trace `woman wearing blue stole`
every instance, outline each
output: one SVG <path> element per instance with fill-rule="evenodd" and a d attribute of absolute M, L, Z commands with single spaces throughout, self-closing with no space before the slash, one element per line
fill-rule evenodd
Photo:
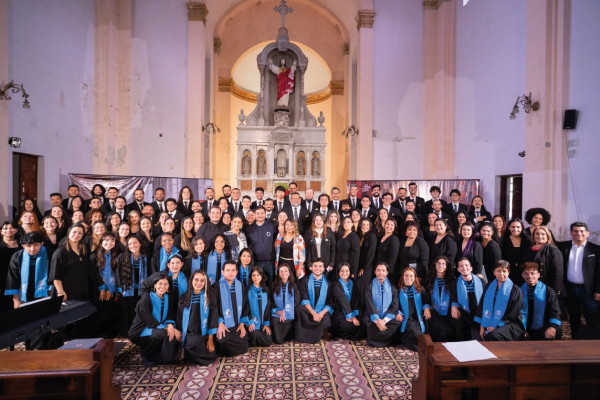
<path fill-rule="evenodd" d="M 269 291 L 267 285 L 267 277 L 263 270 L 260 266 L 253 266 L 251 272 L 251 284 L 247 289 L 250 312 L 248 319 L 246 323 L 249 334 L 250 346 L 255 347 L 269 347 L 273 342 L 271 333 L 270 322 L 271 304 Z"/>
<path fill-rule="evenodd" d="M 418 351 L 417 342 L 418 336 L 426 332 L 425 322 L 431 318 L 428 293 L 420 284 L 419 280 L 416 276 L 415 270 L 409 267 L 403 270 L 399 282 L 399 301 L 400 307 L 396 316 L 396 321 L 401 322 L 400 331 L 400 341 L 403 346 L 413 351 Z"/>
<path fill-rule="evenodd" d="M 273 282 L 273 307 L 271 313 L 271 323 L 270 325 L 272 333 L 273 341 L 278 344 L 282 344 L 287 340 L 291 340 L 294 330 L 295 312 L 298 308 L 300 304 L 300 295 L 295 282 L 295 274 L 291 273 L 291 267 L 285 263 L 281 263 L 278 269 L 278 275 Z"/>
<path fill-rule="evenodd" d="M 119 292 L 121 297 L 117 303 L 120 309 L 119 328 L 119 333 L 122 337 L 126 337 L 127 333 L 133 322 L 135 315 L 135 307 L 140 299 L 142 283 L 147 279 L 150 274 L 150 268 L 146 254 L 146 249 L 143 245 L 139 236 L 132 236 L 128 238 L 127 247 L 127 251 L 121 254 L 117 259 Z"/>
<path fill-rule="evenodd" d="M 299 290 L 301 297 L 301 305 L 298 311 L 298 319 L 296 329 L 295 340 L 304 343 L 318 343 L 323 337 L 324 333 L 331 325 L 330 315 L 334 311 L 328 303 L 328 295 L 329 285 L 323 274 L 325 268 L 324 263 L 319 257 L 313 261 L 311 268 L 312 273 L 308 276 L 299 281 Z"/>
<path fill-rule="evenodd" d="M 206 252 L 207 253 L 206 262 L 206 271 L 212 285 L 219 282 L 221 278 L 221 273 L 225 262 L 231 258 L 231 249 L 228 242 L 223 234 L 216 234 Z"/>
<path fill-rule="evenodd" d="M 496 279 L 487 285 L 484 291 L 484 295 L 479 304 L 475 319 L 480 325 L 480 336 L 483 340 L 490 341 L 511 341 L 520 340 L 524 334 L 521 311 L 523 300 L 520 288 L 516 285 L 508 278 L 510 271 L 510 266 L 507 261 L 499 260 L 495 263 L 493 273 Z"/>
<path fill-rule="evenodd" d="M 352 340 L 358 340 L 360 335 L 361 327 L 360 320 L 359 307 L 360 293 L 358 288 L 350 278 L 350 265 L 346 262 L 342 262 L 338 268 L 338 280 L 332 284 L 331 295 L 331 301 L 335 310 L 331 317 L 331 326 L 329 331 L 332 336 L 343 339 Z"/>
<path fill-rule="evenodd" d="M 400 323 L 394 319 L 398 311 L 398 294 L 397 290 L 390 282 L 388 278 L 389 272 L 389 266 L 384 262 L 376 264 L 375 273 L 375 277 L 365 289 L 364 298 L 365 310 L 362 322 L 366 326 L 367 338 L 367 345 L 374 347 L 385 347 L 391 344 Z"/>
<path fill-rule="evenodd" d="M 457 340 L 479 340 L 479 325 L 474 319 L 477 308 L 483 294 L 483 286 L 488 283 L 483 281 L 473 272 L 473 268 L 468 257 L 463 257 L 459 259 L 457 269 L 460 275 L 456 282 L 456 302 L 451 309 L 452 317 L 457 320 Z"/>
<path fill-rule="evenodd" d="M 252 251 L 248 248 L 244 248 L 239 254 L 237 261 L 238 268 L 238 272 L 237 279 L 240 280 L 245 287 L 248 288 L 252 285 L 251 274 L 252 269 L 254 266 L 254 259 Z"/>
<path fill-rule="evenodd" d="M 46 250 L 43 245 L 43 237 L 37 232 L 31 232 L 26 234 L 20 239 L 20 243 L 23 248 L 12 255 L 9 266 L 5 294 L 7 296 L 12 296 L 14 308 L 18 308 L 22 304 L 43 297 L 47 297 L 51 287 L 48 283 L 48 266 L 49 264 Z"/>
<path fill-rule="evenodd" d="M 152 259 L 152 268 L 153 272 L 161 272 L 165 271 L 169 257 L 174 254 L 178 254 L 179 250 L 174 246 L 174 238 L 172 233 L 166 232 L 160 236 L 160 245 L 159 249 L 154 251 Z M 159 241 L 157 239 L 155 242 Z"/>
<path fill-rule="evenodd" d="M 429 333 L 434 342 L 445 342 L 455 340 L 456 325 L 455 321 L 451 316 L 451 307 L 456 307 L 456 296 L 454 291 L 455 283 L 452 264 L 445 256 L 438 256 L 433 262 L 424 284 L 426 290 L 431 297 L 431 317 L 428 323 Z"/>
<path fill-rule="evenodd" d="M 185 258 L 184 263 L 182 270 L 186 276 L 191 276 L 195 271 L 200 270 L 205 271 L 205 262 L 206 264 L 205 255 L 205 250 L 206 246 L 203 238 L 199 237 L 194 237 L 192 240 L 192 246 L 189 255 Z"/>
<path fill-rule="evenodd" d="M 166 363 L 172 361 L 178 342 L 181 338 L 181 332 L 175 328 L 175 319 L 177 312 L 177 297 L 169 292 L 169 281 L 166 273 L 158 273 L 152 283 L 151 292 L 143 294 L 136 307 L 136 316 L 128 333 L 129 340 L 141 347 L 141 352 L 143 364 L 148 367 L 161 363 Z"/>
<path fill-rule="evenodd" d="M 203 365 L 210 365 L 217 357 L 214 336 L 217 332 L 218 320 L 218 313 L 216 309 L 217 304 L 214 290 L 211 286 L 205 271 L 197 270 L 192 273 L 189 282 L 190 290 L 181 298 L 177 318 L 177 325 L 181 330 L 182 337 L 181 342 L 181 350 L 184 358 L 192 364 Z"/>
<path fill-rule="evenodd" d="M 118 275 L 117 260 L 120 253 L 119 247 L 116 245 L 118 240 L 117 236 L 111 232 L 107 232 L 101 236 L 99 245 L 96 251 L 90 255 L 90 260 L 92 267 L 96 269 L 104 284 L 96 295 L 92 296 L 92 301 L 97 309 L 97 313 L 90 321 L 89 327 L 90 331 L 98 336 L 109 337 L 114 337 L 117 332 L 117 305 L 114 299 L 118 291 Z"/>

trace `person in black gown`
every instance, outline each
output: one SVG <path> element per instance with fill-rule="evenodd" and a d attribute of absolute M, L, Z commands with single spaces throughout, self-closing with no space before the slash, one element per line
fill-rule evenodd
<path fill-rule="evenodd" d="M 474 225 L 470 222 L 466 222 L 461 226 L 460 234 L 457 238 L 457 247 L 456 264 L 460 258 L 468 258 L 475 274 L 482 278 L 487 278 L 486 272 L 483 266 L 483 249 L 481 243 L 477 240 L 474 229 Z"/>
<path fill-rule="evenodd" d="M 408 221 L 403 227 L 406 239 L 400 245 L 398 268 L 400 270 L 410 267 L 416 270 L 418 278 L 424 280 L 426 278 L 429 267 L 429 246 L 425 240 L 418 236 L 419 230 L 418 222 L 413 221 Z"/>
<path fill-rule="evenodd" d="M 218 316 L 216 296 L 205 271 L 201 270 L 193 270 L 188 283 L 190 288 L 180 300 L 177 316 L 177 325 L 181 330 L 181 353 L 188 362 L 199 365 L 210 365 L 217 357 L 214 337 L 217 333 L 218 321 Z"/>
<path fill-rule="evenodd" d="M 251 285 L 247 288 L 249 307 L 249 313 L 248 322 L 246 323 L 251 347 L 269 347 L 273 342 L 270 325 L 270 315 L 271 311 L 270 294 L 267 285 L 267 277 L 263 269 L 259 266 L 253 266 L 251 270 Z"/>
<path fill-rule="evenodd" d="M 525 337 L 530 340 L 559 340 L 562 338 L 561 319 L 561 315 L 558 297 L 552 288 L 539 281 L 540 276 L 539 265 L 531 262 L 525 262 L 522 267 L 522 274 L 525 281 L 521 288 L 521 292 L 523 296 L 523 309 L 522 307 L 523 324 L 526 328 Z"/>
<path fill-rule="evenodd" d="M 350 278 L 350 267 L 348 263 L 343 263 L 338 266 L 338 280 L 332 284 L 331 293 L 331 301 L 333 309 L 335 310 L 331 316 L 331 326 L 329 330 L 330 334 L 334 337 L 350 340 L 355 340 L 359 339 L 361 331 L 361 326 L 360 322 L 361 318 L 359 311 L 359 299 L 360 295 L 359 291 Z"/>
<path fill-rule="evenodd" d="M 400 241 L 397 234 L 397 221 L 393 218 L 389 218 L 384 225 L 384 236 L 378 241 L 378 245 L 376 259 L 376 264 L 381 263 L 386 263 L 390 268 L 389 280 L 393 283 L 397 282 L 399 275 L 396 266 L 400 249 Z"/>
<path fill-rule="evenodd" d="M 245 324 L 248 320 L 249 310 L 247 297 L 247 293 L 241 282 L 236 278 L 237 274 L 237 265 L 232 259 L 224 262 L 222 273 L 222 277 L 215 286 L 217 294 L 219 318 L 218 319 L 219 324 L 217 335 L 218 352 L 226 356 L 234 356 L 246 353 L 249 347 L 249 341 Z"/>
<path fill-rule="evenodd" d="M 282 344 L 291 337 L 294 332 L 294 325 L 296 314 L 300 304 L 300 294 L 295 283 L 295 274 L 291 274 L 291 269 L 288 264 L 284 263 L 278 266 L 278 275 L 273 282 L 273 296 L 271 316 L 271 328 L 273 341 L 278 344 Z"/>
<path fill-rule="evenodd" d="M 483 256 L 482 260 L 486 278 L 492 276 L 495 263 L 502 258 L 500 245 L 493 239 L 494 227 L 491 222 L 484 222 L 480 224 L 480 238 L 483 251 Z"/>
<path fill-rule="evenodd" d="M 455 260 L 457 251 L 456 241 L 454 240 L 453 235 L 449 228 L 448 222 L 445 219 L 437 218 L 434 223 L 435 232 L 436 234 L 430 238 L 429 245 L 430 253 L 429 260 L 433 260 L 439 255 L 444 255 L 450 260 Z"/>
<path fill-rule="evenodd" d="M 353 225 L 352 219 L 349 217 L 344 217 L 341 222 L 337 237 L 336 248 L 336 264 L 339 265 L 343 262 L 350 263 L 351 279 L 355 279 L 358 273 L 359 268 L 360 248 L 360 240 L 358 234 L 352 231 Z M 335 279 L 330 280 L 334 281 Z"/>
<path fill-rule="evenodd" d="M 331 325 L 331 320 L 330 316 L 333 312 L 332 308 L 328 303 L 328 293 L 329 285 L 323 274 L 325 266 L 321 259 L 315 259 L 311 267 L 312 274 L 299 281 L 299 290 L 301 297 L 301 305 L 298 311 L 295 340 L 304 343 L 318 343 L 323 337 L 324 333 Z"/>
<path fill-rule="evenodd" d="M 336 244 L 335 233 L 329 227 L 325 226 L 325 217 L 317 211 L 313 216 L 311 228 L 304 232 L 305 251 L 306 255 L 305 266 L 305 274 L 309 274 L 308 265 L 311 265 L 312 261 L 318 258 L 322 259 L 326 266 L 326 274 L 330 282 L 335 279 L 329 279 L 330 271 L 335 277 L 336 255 Z"/>
<path fill-rule="evenodd" d="M 544 226 L 539 226 L 533 232 L 533 238 L 532 245 L 525 249 L 522 260 L 522 262 L 536 262 L 540 267 L 540 281 L 553 289 L 560 298 L 565 295 L 564 284 L 564 267 L 562 254 L 553 241 L 550 230 Z"/>
<path fill-rule="evenodd" d="M 486 341 L 512 341 L 521 340 L 524 334 L 524 330 L 521 312 L 523 301 L 521 290 L 508 278 L 510 269 L 510 265 L 504 260 L 500 260 L 495 263 L 493 273 L 496 279 L 491 282 L 485 287 L 483 295 L 478 306 L 476 316 L 474 320 L 480 324 L 480 337 Z"/>
<path fill-rule="evenodd" d="M 455 340 L 456 324 L 452 316 L 451 308 L 456 304 L 455 281 L 452 262 L 448 260 L 445 256 L 439 256 L 433 261 L 424 284 L 425 288 L 431 299 L 431 317 L 428 322 L 429 333 L 434 342 L 445 342 Z"/>
<path fill-rule="evenodd" d="M 502 247 L 501 245 L 502 258 L 509 262 L 511 266 L 511 271 L 509 277 L 514 283 L 521 287 L 524 282 L 522 276 L 520 273 L 521 270 L 520 265 L 525 250 L 531 245 L 531 241 L 528 236 L 524 233 L 524 227 L 522 221 L 518 218 L 513 218 L 508 223 L 507 231 L 502 238 Z"/>
<path fill-rule="evenodd" d="M 14 254 L 22 249 L 19 243 L 20 236 L 18 233 L 18 224 L 13 221 L 6 221 L 2 224 L 1 231 L 2 240 L 0 240 L 0 293 L 2 293 L 6 290 L 8 271 L 11 259 Z M 0 313 L 13 309 L 14 305 L 12 296 L 0 296 Z M 50 262 L 52 258 L 48 258 Z"/>
<path fill-rule="evenodd" d="M 428 293 L 421 285 L 414 269 L 410 268 L 406 268 L 401 274 L 398 293 L 399 297 L 399 309 L 395 320 L 401 323 L 399 330 L 400 343 L 405 347 L 413 351 L 417 351 L 417 340 L 420 335 L 426 332 L 425 321 L 429 320 L 431 316 Z"/>
<path fill-rule="evenodd" d="M 477 308 L 483 293 L 483 289 L 487 282 L 483 281 L 473 272 L 473 268 L 468 258 L 464 257 L 458 260 L 458 271 L 460 275 L 456 281 L 455 295 L 456 301 L 452 308 L 452 317 L 457 320 L 457 340 L 479 340 L 479 324 L 474 319 Z"/>
<path fill-rule="evenodd" d="M 143 363 L 147 368 L 160 363 L 172 362 L 178 343 L 181 339 L 181 332 L 175 326 L 178 299 L 173 293 L 169 293 L 169 279 L 165 273 L 159 273 L 155 278 L 150 292 L 143 294 L 136 307 L 136 316 L 128 333 L 129 340 L 141 347 L 141 354 Z"/>
<path fill-rule="evenodd" d="M 374 276 L 374 268 L 377 246 L 377 235 L 372 221 L 367 218 L 361 220 L 358 234 L 360 242 L 359 267 L 358 277 L 355 281 L 359 292 L 359 304 L 361 308 L 364 308 L 364 294 L 366 289 L 371 283 Z"/>
<path fill-rule="evenodd" d="M 367 341 L 368 345 L 374 347 L 385 347 L 391 344 L 401 323 L 395 319 L 398 312 L 399 302 L 397 289 L 388 281 L 389 267 L 386 263 L 377 263 L 375 269 L 375 277 L 367 287 L 364 294 L 365 311 L 363 315 L 362 322 L 366 329 Z"/>

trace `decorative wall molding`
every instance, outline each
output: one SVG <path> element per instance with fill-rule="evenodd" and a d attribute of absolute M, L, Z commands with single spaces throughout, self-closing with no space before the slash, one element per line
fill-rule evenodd
<path fill-rule="evenodd" d="M 258 93 L 250 91 L 236 84 L 232 78 L 219 78 L 218 83 L 218 92 L 229 92 L 237 98 L 255 104 L 257 103 Z M 344 87 L 344 80 L 339 81 L 331 81 L 327 88 L 319 92 L 306 95 L 307 97 L 307 105 L 316 104 L 328 100 L 334 95 L 343 95 Z"/>
<path fill-rule="evenodd" d="M 362 28 L 368 28 L 372 29 L 374 24 L 374 20 L 376 13 L 374 10 L 362 9 L 358 11 L 356 16 L 357 30 L 359 30 Z"/>
<path fill-rule="evenodd" d="M 206 27 L 206 18 L 209 12 L 206 6 L 203 2 L 195 2 L 189 1 L 186 5 L 188 9 L 188 21 L 199 21 L 203 22 Z"/>
<path fill-rule="evenodd" d="M 221 39 L 217 37 L 215 37 L 213 42 L 214 48 L 214 53 L 218 55 L 220 54 L 222 43 Z"/>
<path fill-rule="evenodd" d="M 435 10 L 439 9 L 439 8 L 443 2 L 449 1 L 451 0 L 424 0 L 423 3 L 424 8 L 426 9 Z"/>

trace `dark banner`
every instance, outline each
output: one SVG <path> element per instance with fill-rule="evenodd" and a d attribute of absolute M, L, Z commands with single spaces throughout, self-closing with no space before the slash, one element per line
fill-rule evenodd
<path fill-rule="evenodd" d="M 410 182 L 416 182 L 418 189 L 418 195 L 427 201 L 431 198 L 429 191 L 432 186 L 437 186 L 441 188 L 441 198 L 449 202 L 450 200 L 450 191 L 457 188 L 461 193 L 461 197 L 460 202 L 469 206 L 473 197 L 480 195 L 481 189 L 480 179 L 466 179 L 464 180 L 398 180 L 392 181 L 388 180 L 358 181 L 348 181 L 348 193 L 351 184 L 356 184 L 358 187 L 359 198 L 362 195 L 371 195 L 371 189 L 372 185 L 379 184 L 381 187 L 381 194 L 388 192 L 392 193 L 395 200 L 399 188 L 403 187 L 407 189 Z"/>
<path fill-rule="evenodd" d="M 177 178 L 171 177 L 120 176 L 114 175 L 69 174 L 69 184 L 77 184 L 80 189 L 80 195 L 85 199 L 92 198 L 91 193 L 92 187 L 96 184 L 101 184 L 107 189 L 110 187 L 115 187 L 119 189 L 119 194 L 127 199 L 128 202 L 133 201 L 133 195 L 135 190 L 139 188 L 143 189 L 145 193 L 145 202 L 152 202 L 155 189 L 160 187 L 165 190 L 166 198 L 171 198 L 178 199 L 179 192 L 183 186 L 187 186 L 191 188 L 195 200 L 205 200 L 204 192 L 207 187 L 212 187 L 212 179 Z"/>

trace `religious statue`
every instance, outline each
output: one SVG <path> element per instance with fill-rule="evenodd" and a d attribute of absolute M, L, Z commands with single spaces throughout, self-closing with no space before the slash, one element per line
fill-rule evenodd
<path fill-rule="evenodd" d="M 289 95 L 294 91 L 294 78 L 297 62 L 294 60 L 292 67 L 288 69 L 286 66 L 286 60 L 282 58 L 279 66 L 274 65 L 273 60 L 269 58 L 269 68 L 276 76 L 278 84 L 277 85 L 277 102 L 278 106 L 288 107 L 289 103 Z"/>
<path fill-rule="evenodd" d="M 320 161 L 319 154 L 318 152 L 314 152 L 312 156 L 311 164 L 312 174 L 314 176 L 320 176 Z"/>
<path fill-rule="evenodd" d="M 285 177 L 287 170 L 287 162 L 286 151 L 282 149 L 280 149 L 277 153 L 277 158 L 276 162 L 277 168 L 277 176 L 280 177 Z"/>
<path fill-rule="evenodd" d="M 248 152 L 244 152 L 244 154 L 242 160 L 242 175 L 250 175 L 251 173 L 251 163 L 250 156 Z"/>
<path fill-rule="evenodd" d="M 257 175 L 260 176 L 264 176 L 266 173 L 266 160 L 264 151 L 260 150 L 258 154 L 257 161 Z"/>
<path fill-rule="evenodd" d="M 296 170 L 297 175 L 301 176 L 305 175 L 305 157 L 303 152 L 299 152 L 301 153 L 298 153 L 297 161 Z"/>

